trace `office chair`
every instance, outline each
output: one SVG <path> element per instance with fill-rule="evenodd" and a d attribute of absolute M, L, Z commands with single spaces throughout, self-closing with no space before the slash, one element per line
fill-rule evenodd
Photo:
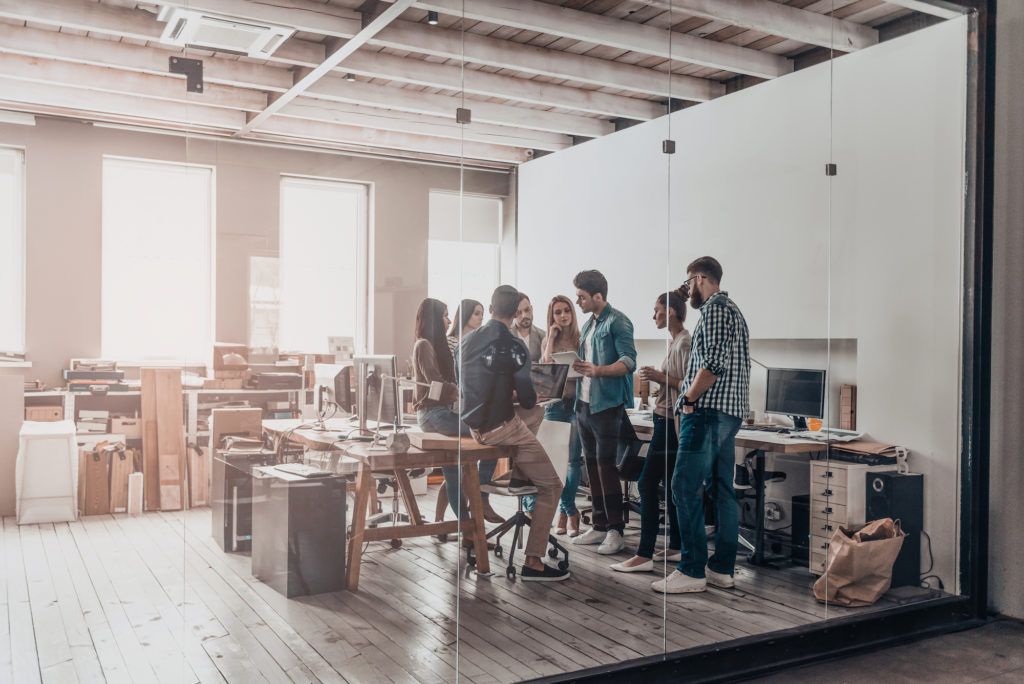
<path fill-rule="evenodd" d="M 628 524 L 630 512 L 640 515 L 640 504 L 639 497 L 632 497 L 629 484 L 638 480 L 642 471 L 642 465 L 645 461 L 650 447 L 650 441 L 640 439 L 628 417 L 624 417 L 621 422 L 617 448 L 616 463 L 622 484 L 623 504 L 623 522 Z M 591 524 L 592 506 L 580 509 L 582 521 L 587 524 Z"/>
<path fill-rule="evenodd" d="M 514 557 L 516 549 L 523 549 L 523 528 L 532 525 L 532 520 L 526 514 L 523 507 L 523 496 L 537 495 L 537 489 L 532 487 L 513 494 L 507 488 L 507 484 L 503 487 L 498 482 L 481 485 L 481 491 L 493 495 L 517 497 L 517 509 L 516 513 L 486 535 L 487 540 L 494 540 L 495 545 L 494 553 L 497 558 L 507 560 L 506 578 L 514 582 L 517 574 Z M 550 546 L 547 552 L 550 559 L 556 559 L 561 552 L 563 559 L 556 564 L 561 571 L 569 568 L 569 553 L 550 532 L 547 539 Z M 504 549 L 501 543 L 502 537 L 512 529 L 513 534 L 507 559 L 504 556 Z M 476 561 L 473 548 L 469 547 L 467 551 L 467 564 L 475 567 Z"/>
<path fill-rule="evenodd" d="M 375 528 L 387 524 L 393 525 L 411 523 L 411 519 L 408 513 L 400 511 L 400 500 L 401 494 L 396 475 L 385 473 L 374 473 L 373 477 L 377 482 L 376 492 L 381 495 L 385 494 L 389 486 L 392 490 L 391 505 L 391 511 L 380 511 L 368 517 L 366 521 L 366 528 Z M 426 469 L 413 469 L 408 472 L 409 480 L 426 476 Z M 395 538 L 390 541 L 392 548 L 397 549 L 402 547 L 402 539 Z M 417 505 L 413 502 L 406 502 L 406 506 Z M 378 507 L 383 509 L 382 504 Z"/>

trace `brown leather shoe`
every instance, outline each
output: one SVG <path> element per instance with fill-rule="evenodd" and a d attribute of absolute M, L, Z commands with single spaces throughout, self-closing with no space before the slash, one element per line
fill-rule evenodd
<path fill-rule="evenodd" d="M 556 526 L 555 535 L 565 535 L 567 530 L 567 524 L 568 516 L 564 511 L 560 511 Z"/>

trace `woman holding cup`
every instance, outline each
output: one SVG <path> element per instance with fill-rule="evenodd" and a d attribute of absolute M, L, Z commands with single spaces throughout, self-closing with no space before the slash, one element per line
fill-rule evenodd
<path fill-rule="evenodd" d="M 655 563 L 679 561 L 681 545 L 677 517 L 670 491 L 671 478 L 675 468 L 677 438 L 673 407 L 685 374 L 690 352 L 690 335 L 683 325 L 685 320 L 687 296 L 684 286 L 676 290 L 659 295 L 654 306 L 654 320 L 658 329 L 668 329 L 671 337 L 667 355 L 659 370 L 647 365 L 639 369 L 640 382 L 651 382 L 659 386 L 653 412 L 654 429 L 647 457 L 638 484 L 641 501 L 641 536 L 636 555 L 625 561 L 611 565 L 612 570 L 623 572 L 639 572 L 654 571 Z M 666 494 L 666 508 L 665 517 L 669 527 L 668 548 L 655 553 L 660 518 L 659 487 L 664 481 Z"/>

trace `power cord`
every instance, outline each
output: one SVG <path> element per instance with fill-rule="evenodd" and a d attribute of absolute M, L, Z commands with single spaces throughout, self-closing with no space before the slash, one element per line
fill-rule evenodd
<path fill-rule="evenodd" d="M 924 571 L 924 577 L 921 578 L 920 586 L 924 588 L 933 589 L 928 580 L 933 579 L 937 581 L 939 590 L 944 592 L 944 584 L 939 576 L 930 574 L 934 567 L 934 557 L 932 549 L 932 545 L 930 536 L 925 530 L 920 531 L 924 536 L 927 542 L 927 546 L 929 558 L 929 564 L 928 569 Z"/>

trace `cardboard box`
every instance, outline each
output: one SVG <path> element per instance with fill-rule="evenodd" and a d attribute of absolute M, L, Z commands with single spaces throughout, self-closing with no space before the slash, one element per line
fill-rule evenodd
<path fill-rule="evenodd" d="M 63 408 L 59 406 L 32 406 L 25 408 L 25 420 L 39 422 L 53 422 L 63 420 Z"/>
<path fill-rule="evenodd" d="M 135 440 L 142 438 L 141 423 L 141 418 L 115 417 L 111 419 L 110 432 L 114 434 L 122 435 L 127 439 Z"/>

